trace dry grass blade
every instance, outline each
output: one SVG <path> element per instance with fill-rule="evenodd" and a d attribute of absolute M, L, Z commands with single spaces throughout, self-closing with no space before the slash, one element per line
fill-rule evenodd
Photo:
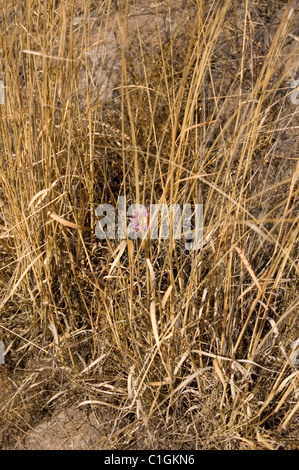
<path fill-rule="evenodd" d="M 252 279 L 258 288 L 261 293 L 263 293 L 263 290 L 252 268 L 245 255 L 242 251 L 238 246 L 234 246 L 235 251 L 239 254 L 240 258 L 250 275 Z"/>
<path fill-rule="evenodd" d="M 77 229 L 78 230 L 88 231 L 92 231 L 93 230 L 89 227 L 87 227 L 70 222 L 58 216 L 54 213 L 48 213 L 48 216 L 52 219 L 60 223 L 64 226 Z"/>

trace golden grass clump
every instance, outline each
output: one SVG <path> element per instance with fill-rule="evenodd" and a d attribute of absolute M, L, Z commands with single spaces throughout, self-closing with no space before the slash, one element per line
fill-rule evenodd
<path fill-rule="evenodd" d="M 3 88 L 0 109 L 0 260 L 0 339 L 5 347 L 5 364 L 0 365 L 0 447 L 7 449 L 23 448 L 30 429 L 65 408 L 75 405 L 105 422 L 103 436 L 93 448 L 122 449 L 298 449 L 298 361 L 297 354 L 299 298 L 298 220 L 299 198 L 298 108 L 291 82 L 299 78 L 298 5 L 293 1 L 180 0 L 150 3 L 143 0 L 63 1 L 3 0 L 0 15 L 0 78 Z M 128 204 L 204 204 L 203 249 L 186 252 L 183 240 L 100 240 L 95 237 L 96 207 L 103 202 L 117 207 L 118 196 L 126 195 Z"/>

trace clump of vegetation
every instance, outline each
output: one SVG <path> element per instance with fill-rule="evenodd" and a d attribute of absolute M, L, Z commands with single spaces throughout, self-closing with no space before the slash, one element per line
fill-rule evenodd
<path fill-rule="evenodd" d="M 169 2 L 168 21 L 163 21 L 159 5 L 149 7 L 157 21 L 149 39 L 146 26 L 131 1 L 42 1 L 18 2 L 6 0 L 0 14 L 0 78 L 4 85 L 5 99 L 0 106 L 0 207 L 1 291 L 0 338 L 6 347 L 5 364 L 0 366 L 1 403 L 0 438 L 2 448 L 20 448 L 30 428 L 72 404 L 100 416 L 108 425 L 99 446 L 109 449 L 298 449 L 298 369 L 295 344 L 299 337 L 298 190 L 298 109 L 291 97 L 299 61 L 296 1 L 213 1 Z M 117 198 L 125 194 L 129 204 L 204 204 L 202 250 L 186 251 L 182 240 L 98 240 L 95 234 L 97 204 L 109 203 L 117 208 Z M 131 26 L 131 17 L 140 21 L 140 28 Z M 111 66 L 115 43 L 117 63 Z"/>

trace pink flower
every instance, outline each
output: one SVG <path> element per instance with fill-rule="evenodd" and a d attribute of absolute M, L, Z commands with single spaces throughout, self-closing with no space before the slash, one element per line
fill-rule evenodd
<path fill-rule="evenodd" d="M 137 233 L 145 234 L 148 228 L 149 211 L 146 207 L 142 206 L 141 208 L 134 210 L 133 215 L 129 220 L 130 220 L 129 226 L 128 227 L 129 229 L 134 231 Z"/>

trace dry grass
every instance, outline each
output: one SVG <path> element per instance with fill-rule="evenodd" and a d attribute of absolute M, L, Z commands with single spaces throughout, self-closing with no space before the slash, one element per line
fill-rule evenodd
<path fill-rule="evenodd" d="M 298 251 L 298 107 L 291 103 L 291 83 L 299 63 L 296 2 L 211 1 L 195 0 L 188 3 L 193 19 L 182 36 L 171 30 L 167 42 L 158 28 L 154 48 L 145 41 L 142 28 L 136 32 L 135 49 L 126 47 L 132 39 L 125 26 L 131 1 L 3 1 L 1 10 L 0 73 L 6 92 L 5 104 L 0 106 L 0 184 L 1 196 L 0 337 L 6 348 L 5 366 L 1 366 L 2 393 L 0 423 L 2 448 L 16 448 L 30 428 L 57 410 L 75 404 L 102 414 L 109 425 L 102 445 L 109 449 L 159 448 L 164 449 L 257 449 L 298 448 L 298 373 L 290 343 L 299 338 Z M 204 203 L 204 241 L 202 251 L 185 252 L 183 243 L 174 240 L 157 242 L 126 242 L 121 255 L 111 271 L 121 241 L 100 242 L 94 235 L 96 206 L 104 201 L 116 205 L 117 196 L 126 194 L 128 203 Z M 90 58 L 90 44 L 110 42 L 109 29 L 103 21 L 98 39 L 94 33 L 94 18 L 112 18 L 118 5 L 119 12 L 117 29 L 121 54 L 119 86 L 105 100 L 100 85 L 105 76 L 104 54 L 96 64 Z M 272 25 L 273 14 L 284 6 L 286 12 Z M 58 217 L 75 225 L 66 226 Z"/>

